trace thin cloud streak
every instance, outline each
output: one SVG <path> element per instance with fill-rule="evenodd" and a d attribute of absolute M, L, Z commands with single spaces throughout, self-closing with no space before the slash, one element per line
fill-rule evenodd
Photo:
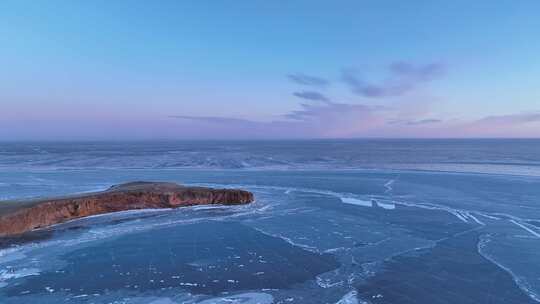
<path fill-rule="evenodd" d="M 237 124 L 235 123 L 244 124 L 249 123 L 253 124 L 257 124 L 260 122 L 257 122 L 245 119 L 235 118 L 224 117 L 212 116 L 198 116 L 178 115 L 172 115 L 168 116 L 171 118 L 175 118 L 179 119 L 199 121 L 218 124 Z"/>
<path fill-rule="evenodd" d="M 312 91 L 302 91 L 300 92 L 294 92 L 293 95 L 299 98 L 305 99 L 307 100 L 316 101 L 329 102 L 330 100 L 329 98 L 322 94 L 318 92 Z"/>
<path fill-rule="evenodd" d="M 389 121 L 388 123 L 392 125 L 421 125 L 434 124 L 441 123 L 444 121 L 440 119 L 421 119 L 419 120 L 401 120 Z"/>
<path fill-rule="evenodd" d="M 363 105 L 327 102 L 320 104 L 300 104 L 300 109 L 288 113 L 273 121 L 267 122 L 250 121 L 246 119 L 222 117 L 174 115 L 169 117 L 193 123 L 190 128 L 196 130 L 201 134 L 208 134 L 212 137 L 221 136 L 248 138 L 300 138 L 304 137 L 315 138 L 348 137 L 353 137 L 365 130 L 371 129 L 377 125 L 381 126 L 385 123 L 382 114 L 386 108 Z"/>
<path fill-rule="evenodd" d="M 469 137 L 540 137 L 540 113 L 536 112 L 497 116 L 489 116 L 474 120 L 450 120 L 446 121 L 428 118 L 415 120 L 398 119 L 396 109 L 385 107 L 375 107 L 367 105 L 357 104 L 335 103 L 330 102 L 321 104 L 301 104 L 299 109 L 286 114 L 273 121 L 263 122 L 234 118 L 220 117 L 170 116 L 174 118 L 196 122 L 183 125 L 189 128 L 213 138 L 221 136 L 232 136 L 243 138 L 350 138 L 375 137 L 422 137 L 426 138 Z"/>
<path fill-rule="evenodd" d="M 416 65 L 402 61 L 393 63 L 389 67 L 389 75 L 386 80 L 379 84 L 371 83 L 361 78 L 358 70 L 352 69 L 343 69 L 341 77 L 342 81 L 347 84 L 354 94 L 370 98 L 378 98 L 400 96 L 414 90 L 423 84 L 441 77 L 445 74 L 447 68 L 443 65 L 438 63 L 432 63 L 424 65 Z"/>
<path fill-rule="evenodd" d="M 294 83 L 301 85 L 307 86 L 320 87 L 324 87 L 329 85 L 330 83 L 329 81 L 323 78 L 315 76 L 308 75 L 300 73 L 295 73 L 297 74 L 291 74 L 287 75 L 288 79 Z"/>
<path fill-rule="evenodd" d="M 524 124 L 529 123 L 540 122 L 540 112 L 534 112 L 532 113 L 522 113 L 510 115 L 490 116 L 484 118 L 478 121 L 478 123 L 482 123 L 505 124 Z"/>

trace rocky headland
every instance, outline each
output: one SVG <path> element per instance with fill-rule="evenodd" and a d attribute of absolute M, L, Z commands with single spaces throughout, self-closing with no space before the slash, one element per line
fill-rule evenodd
<path fill-rule="evenodd" d="M 13 236 L 37 229 L 79 218 L 95 215 L 128 210 L 163 208 L 173 208 L 197 205 L 217 204 L 230 205 L 247 204 L 254 200 L 253 193 L 238 189 L 217 189 L 202 187 L 188 187 L 173 183 L 157 182 L 133 182 L 113 186 L 104 191 L 63 197 L 30 200 L 24 201 L 10 201 L 0 202 L 0 236 Z"/>

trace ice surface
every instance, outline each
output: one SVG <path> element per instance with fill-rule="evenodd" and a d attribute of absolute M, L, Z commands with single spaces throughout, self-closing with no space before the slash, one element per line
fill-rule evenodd
<path fill-rule="evenodd" d="M 135 143 L 124 146 L 46 146 L 36 149 L 0 147 L 5 153 L 0 156 L 0 197 L 19 198 L 54 195 L 103 189 L 113 184 L 133 180 L 163 180 L 187 184 L 245 188 L 256 193 L 256 203 L 245 206 L 204 206 L 169 210 L 116 213 L 74 221 L 30 234 L 19 240 L 2 240 L 0 251 L 0 302 L 8 304 L 45 303 L 191 304 L 202 303 L 371 303 L 430 303 L 488 303 L 521 304 L 538 302 L 540 263 L 539 223 L 540 180 L 533 173 L 540 167 L 535 148 L 524 148 L 520 151 L 497 151 L 505 161 L 482 162 L 485 155 L 448 154 L 429 143 L 425 146 L 403 146 L 407 155 L 389 151 L 379 159 L 378 150 L 358 150 L 360 144 L 335 143 L 343 149 L 325 150 L 325 144 L 295 144 L 274 152 L 271 144 L 258 146 L 202 143 L 189 145 L 170 143 L 152 148 Z M 429 167 L 429 171 L 387 170 L 388 167 L 421 169 Z M 465 148 L 458 143 L 446 143 L 455 152 Z M 477 172 L 497 172 L 493 174 L 459 173 L 472 168 Z M 367 170 L 361 168 L 373 165 L 375 157 L 382 162 Z M 460 165 L 443 163 L 452 157 Z M 493 151 L 480 145 L 476 151 Z M 453 172 L 434 172 L 442 167 Z"/>

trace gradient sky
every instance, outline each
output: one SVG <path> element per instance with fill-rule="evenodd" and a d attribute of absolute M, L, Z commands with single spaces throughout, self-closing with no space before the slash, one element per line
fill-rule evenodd
<path fill-rule="evenodd" d="M 383 1 L 314 1 L 220 1 L 216 0 L 176 1 L 54 1 L 2 0 L 0 4 L 0 140 L 89 139 L 275 138 L 386 137 L 540 137 L 540 0 L 510 1 Z"/>

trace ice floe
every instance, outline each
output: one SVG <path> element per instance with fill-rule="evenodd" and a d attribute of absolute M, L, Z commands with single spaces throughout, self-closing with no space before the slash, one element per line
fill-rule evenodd
<path fill-rule="evenodd" d="M 265 293 L 260 293 L 252 292 L 250 293 L 246 293 L 234 295 L 223 297 L 213 298 L 201 301 L 196 304 L 269 304 L 273 303 L 274 299 L 272 295 Z"/>

